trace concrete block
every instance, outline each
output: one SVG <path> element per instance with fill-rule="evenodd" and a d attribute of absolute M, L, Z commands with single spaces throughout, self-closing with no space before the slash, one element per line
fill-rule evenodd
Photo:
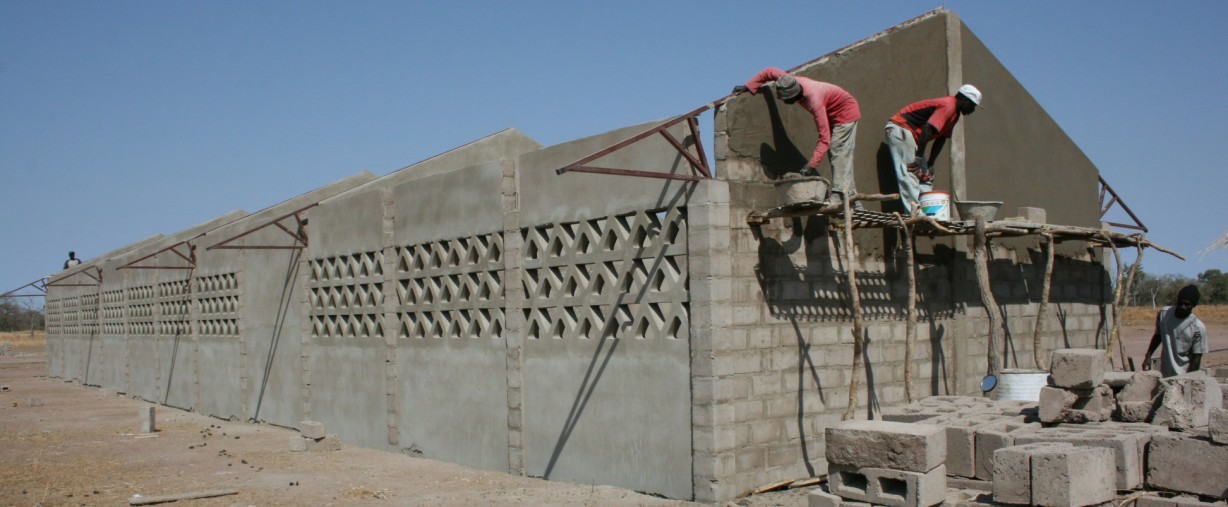
<path fill-rule="evenodd" d="M 301 436 L 309 439 L 318 440 L 326 437 L 323 423 L 315 421 L 304 420 L 299 423 L 299 429 Z"/>
<path fill-rule="evenodd" d="M 339 436 L 335 434 L 329 434 L 319 440 L 303 437 L 306 442 L 308 451 L 317 452 L 337 451 L 341 450 L 341 442 Z"/>
<path fill-rule="evenodd" d="M 946 456 L 945 430 L 938 426 L 920 423 L 911 424 L 885 421 L 850 420 L 841 422 L 826 429 L 826 455 L 828 463 L 863 468 L 887 468 L 904 471 L 927 472 L 944 463 Z"/>
<path fill-rule="evenodd" d="M 155 407 L 151 406 L 139 408 L 139 424 L 138 433 L 152 433 L 156 431 Z"/>
<path fill-rule="evenodd" d="M 1111 449 L 1115 467 L 1115 480 L 1116 488 L 1122 490 L 1136 489 L 1144 483 L 1144 454 L 1153 434 L 1139 431 L 1069 428 L 1045 428 L 1016 438 L 1016 444 L 1025 444 L 1047 442 L 1062 442 L 1077 446 L 1106 448 Z"/>
<path fill-rule="evenodd" d="M 1032 504 L 1032 469 L 1031 464 L 1033 455 L 1041 452 L 1059 449 L 1068 449 L 1074 447 L 1068 443 L 1043 442 L 1030 444 L 1012 446 L 999 449 L 993 453 L 993 498 L 995 502 L 1028 505 Z"/>
<path fill-rule="evenodd" d="M 862 501 L 890 507 L 928 507 L 943 502 L 946 494 L 946 468 L 940 465 L 927 473 L 868 467 L 850 467 L 837 465 L 829 468 L 828 485 L 831 492 L 843 498 Z"/>
<path fill-rule="evenodd" d="M 1115 371 L 1106 371 L 1104 375 L 1104 381 L 1103 383 L 1108 385 L 1116 392 L 1120 391 L 1132 378 L 1136 372 L 1131 372 L 1125 371 L 1121 372 Z"/>
<path fill-rule="evenodd" d="M 1215 502 L 1203 502 L 1198 497 L 1182 495 L 1166 498 L 1157 494 L 1140 497 L 1136 501 L 1133 507 L 1228 507 L 1228 502 L 1222 500 Z"/>
<path fill-rule="evenodd" d="M 984 426 L 978 429 L 976 434 L 975 449 L 976 454 L 974 475 L 977 479 L 992 480 L 994 468 L 994 452 L 999 449 L 1015 445 L 1015 439 L 1018 435 L 1037 430 L 1041 428 L 1041 424 L 1034 422 L 1021 423 L 1017 422 L 1006 422 L 1002 423 Z"/>
<path fill-rule="evenodd" d="M 1103 383 L 1104 379 L 1105 366 L 1108 361 L 1103 350 L 1091 349 L 1061 349 L 1053 351 L 1053 359 L 1049 367 L 1049 384 L 1055 387 L 1063 387 L 1071 389 L 1091 389 Z"/>
<path fill-rule="evenodd" d="M 1152 402 L 1162 393 L 1161 382 L 1161 374 L 1157 371 L 1142 371 L 1133 373 L 1129 380 L 1118 395 L 1118 400 L 1128 402 Z"/>
<path fill-rule="evenodd" d="M 1209 437 L 1214 442 L 1228 445 L 1228 409 L 1222 408 L 1211 409 L 1209 416 Z"/>
<path fill-rule="evenodd" d="M 1228 445 L 1215 444 L 1208 437 L 1179 433 L 1153 435 L 1147 451 L 1148 455 L 1146 473 L 1146 484 L 1148 488 L 1182 492 L 1224 499 L 1228 497 Z"/>
<path fill-rule="evenodd" d="M 44 405 L 43 400 L 39 397 L 30 397 L 28 400 L 28 406 L 35 407 Z"/>
<path fill-rule="evenodd" d="M 1123 402 L 1119 401 L 1117 405 L 1116 414 L 1117 419 L 1124 422 L 1148 422 L 1152 420 L 1159 404 L 1152 402 Z"/>
<path fill-rule="evenodd" d="M 1031 457 L 1031 503 L 1038 506 L 1055 507 L 1081 507 L 1103 503 L 1114 499 L 1116 492 L 1114 485 L 1114 462 L 1111 450 L 1100 447 L 1073 447 L 1069 449 L 1052 449 L 1040 451 Z"/>
<path fill-rule="evenodd" d="M 289 437 L 288 444 L 289 450 L 292 452 L 302 452 L 307 450 L 310 439 L 308 439 L 300 435 L 296 435 Z"/>
<path fill-rule="evenodd" d="M 1174 377 L 1166 378 L 1161 381 L 1163 392 L 1160 403 L 1152 420 L 1152 424 L 1163 425 L 1175 430 L 1186 430 L 1208 425 L 1209 410 L 1223 407 L 1223 393 L 1219 384 L 1212 378 L 1198 374 L 1187 374 Z"/>
<path fill-rule="evenodd" d="M 1105 421 L 1111 420 L 1116 405 L 1112 390 L 1106 385 L 1101 385 L 1093 389 L 1068 389 L 1046 386 L 1041 388 L 1039 406 L 1039 417 L 1041 422 L 1048 423 L 1081 423 Z"/>
<path fill-rule="evenodd" d="M 842 498 L 836 495 L 823 491 L 820 489 L 815 489 L 807 494 L 807 503 L 808 507 L 842 507 Z"/>
<path fill-rule="evenodd" d="M 944 416 L 928 420 L 926 424 L 934 424 L 945 428 L 947 445 L 945 466 L 949 475 L 964 477 L 975 477 L 976 465 L 976 433 L 982 427 L 999 425 L 1005 422 L 1012 422 L 1023 423 L 1023 417 L 1019 416 L 1012 418 L 994 413 L 982 413 L 963 416 Z"/>
<path fill-rule="evenodd" d="M 1025 222 L 1029 222 L 1039 224 L 1045 224 L 1047 219 L 1045 208 L 1033 207 L 1018 207 L 1018 216 Z"/>

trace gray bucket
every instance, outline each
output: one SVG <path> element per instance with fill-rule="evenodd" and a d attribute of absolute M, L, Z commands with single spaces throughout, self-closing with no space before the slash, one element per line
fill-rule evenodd
<path fill-rule="evenodd" d="M 806 202 L 820 202 L 826 199 L 829 183 L 826 179 L 818 176 L 803 176 L 796 174 L 788 174 L 779 179 L 775 184 L 782 206 Z"/>

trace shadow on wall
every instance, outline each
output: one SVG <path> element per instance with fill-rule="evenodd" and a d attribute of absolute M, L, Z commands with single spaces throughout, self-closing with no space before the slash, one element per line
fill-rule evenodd
<path fill-rule="evenodd" d="M 797 172 L 809 162 L 809 157 L 800 150 L 788 137 L 781 117 L 779 108 L 772 91 L 769 87 L 763 87 L 759 94 L 765 101 L 769 115 L 773 139 L 771 145 L 764 143 L 760 146 L 760 161 L 763 168 L 764 176 L 772 180 L 777 179 L 786 173 Z"/>

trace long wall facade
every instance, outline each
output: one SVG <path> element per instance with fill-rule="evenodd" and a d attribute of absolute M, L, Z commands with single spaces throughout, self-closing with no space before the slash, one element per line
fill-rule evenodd
<path fill-rule="evenodd" d="M 379 178 L 363 173 L 250 215 L 238 212 L 172 235 L 144 240 L 60 274 L 49 282 L 47 305 L 49 375 L 65 380 L 116 389 L 130 396 L 223 418 L 293 426 L 314 419 L 351 444 L 552 480 L 608 484 L 681 499 L 723 502 L 769 483 L 824 474 L 824 428 L 840 419 L 847 405 L 852 363 L 852 320 L 842 248 L 825 219 L 814 217 L 747 226 L 746 214 L 777 205 L 772 178 L 802 162 L 816 134 L 801 108 L 783 107 L 770 93 L 729 101 L 715 112 L 716 178 L 696 182 L 554 171 L 658 125 L 656 121 L 546 148 L 515 130 L 500 132 Z M 999 88 L 1027 95 L 952 13 L 939 10 L 805 65 L 797 73 L 841 84 L 863 102 L 857 146 L 857 185 L 863 192 L 889 191 L 894 182 L 882 168 L 881 122 L 907 102 L 951 92 L 968 66 L 989 98 Z M 985 366 L 989 321 L 978 297 L 968 241 L 958 238 L 918 240 L 919 325 L 915 361 L 917 395 L 975 393 Z M 869 325 L 858 417 L 904 401 L 905 294 L 902 240 L 892 232 L 857 231 L 858 284 Z M 1096 345 L 1106 325 L 1106 272 L 1098 256 L 1079 243 L 1061 245 L 1042 349 Z M 1029 368 L 1043 267 L 1038 242 L 1016 241 L 994 247 L 990 273 L 1008 332 L 1001 349 L 1008 367 Z M 940 166 L 939 186 L 996 198 L 998 151 L 1010 152 L 1036 139 L 1004 139 L 979 132 L 976 114 L 962 122 Z M 592 161 L 592 165 L 660 173 L 691 173 L 686 160 L 665 140 L 654 135 Z M 1033 101 L 1024 117 L 1066 152 L 1044 170 L 1072 172 L 1073 189 L 1095 180 L 1096 170 Z M 1035 192 L 1016 205 L 1045 207 L 1071 225 L 1095 224 L 1095 207 L 1052 202 Z M 696 141 L 679 126 L 668 131 L 688 148 Z"/>

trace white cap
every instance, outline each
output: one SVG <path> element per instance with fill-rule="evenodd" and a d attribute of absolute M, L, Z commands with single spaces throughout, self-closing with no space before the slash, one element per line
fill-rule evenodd
<path fill-rule="evenodd" d="M 975 105 L 979 106 L 982 99 L 982 94 L 977 88 L 969 84 L 964 84 L 958 89 L 958 93 L 963 95 L 972 101 Z"/>

